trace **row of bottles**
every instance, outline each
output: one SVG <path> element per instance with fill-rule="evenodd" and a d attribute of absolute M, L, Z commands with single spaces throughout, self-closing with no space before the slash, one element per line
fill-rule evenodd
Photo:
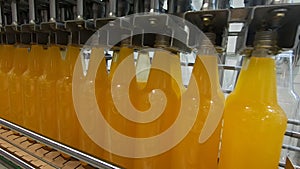
<path fill-rule="evenodd" d="M 283 136 L 287 125 L 286 115 L 277 103 L 276 86 L 275 61 L 270 54 L 271 48 L 275 46 L 272 31 L 257 32 L 256 45 L 251 57 L 245 60 L 234 92 L 228 96 L 226 103 L 219 84 L 217 58 L 214 54 L 214 48 L 204 43 L 195 60 L 189 83 L 185 86 L 182 80 L 182 70 L 179 54 L 165 50 L 163 46 L 158 45 L 154 52 L 154 56 L 150 57 L 148 50 L 140 51 L 136 60 L 134 58 L 134 49 L 124 41 L 119 49 L 115 50 L 109 67 L 103 48 L 93 47 L 89 56 L 88 71 L 84 72 L 85 66 L 79 62 L 81 84 L 80 88 L 73 88 L 72 80 L 76 61 L 80 53 L 80 47 L 68 46 L 66 54 L 55 45 L 44 49 L 40 46 L 32 45 L 29 53 L 27 48 L 16 47 L 4 45 L 0 46 L 0 57 L 1 65 L 0 70 L 1 86 L 0 91 L 1 117 L 58 141 L 79 149 L 103 159 L 127 168 L 163 168 L 182 169 L 186 168 L 209 169 L 275 169 L 278 165 Z M 99 138 L 109 144 L 113 139 L 114 133 L 98 133 L 99 129 L 95 128 L 97 122 L 93 112 L 97 108 L 101 110 L 102 115 L 109 125 L 123 135 L 132 138 L 154 138 L 173 129 L 174 124 L 179 121 L 180 125 L 168 138 L 165 143 L 157 142 L 153 149 L 171 144 L 177 139 L 187 126 L 191 125 L 185 136 L 173 146 L 159 155 L 139 157 L 126 157 L 110 152 L 119 144 L 114 142 L 108 147 L 101 147 L 95 143 Z M 72 90 L 81 90 L 84 102 L 75 104 Z M 161 114 L 150 121 L 145 120 L 145 113 L 152 114 L 159 109 L 163 107 Z M 132 154 L 137 154 L 150 149 L 146 144 L 131 149 Z M 95 93 L 98 107 L 94 108 L 88 95 Z M 75 112 L 82 109 L 87 110 L 83 116 Z M 124 112 L 137 113 L 129 119 Z M 89 124 L 85 124 L 80 118 L 88 119 Z M 97 61 L 104 57 L 98 66 Z M 223 108 L 224 115 L 222 120 Z M 128 147 L 119 147 L 125 149 Z"/>
<path fill-rule="evenodd" d="M 187 105 L 190 109 L 197 110 L 199 114 L 191 130 L 179 144 L 159 155 L 148 157 L 123 157 L 115 154 L 109 153 L 109 150 L 103 150 L 100 155 L 101 158 L 128 168 L 200 168 L 217 168 L 217 163 L 221 126 L 221 116 L 216 123 L 216 130 L 212 130 L 212 137 L 203 144 L 198 143 L 201 129 L 205 125 L 204 122 L 208 117 L 208 113 L 211 107 L 224 107 L 224 97 L 218 82 L 217 58 L 207 54 L 196 58 L 195 64 L 192 76 L 196 77 L 193 85 L 199 88 L 195 89 L 183 86 L 181 71 L 180 56 L 176 54 L 163 50 L 155 50 L 153 58 L 149 57 L 149 53 L 147 50 L 139 52 L 136 61 L 134 59 L 134 51 L 130 46 L 123 44 L 120 49 L 115 51 L 112 59 L 109 73 L 107 72 L 105 61 L 100 62 L 94 82 L 88 81 L 81 90 L 85 93 L 92 92 L 87 88 L 95 82 L 95 92 L 97 97 L 97 101 L 105 119 L 111 126 L 119 132 L 127 136 L 135 138 L 145 138 L 154 137 L 168 130 L 176 120 L 180 112 L 181 101 L 183 95 L 199 90 L 199 98 L 197 99 L 190 97 Z M 146 123 L 139 123 L 132 120 L 126 119 L 120 111 L 131 111 L 131 107 L 127 103 L 124 90 L 129 82 L 129 102 L 140 112 L 154 113 L 156 109 L 151 106 L 159 106 L 159 102 L 166 100 L 165 106 L 161 115 L 153 121 Z M 93 48 L 90 57 L 89 70 L 93 66 L 94 62 L 99 55 L 103 55 L 103 50 Z M 135 149 L 129 150 L 137 153 L 147 149 L 147 144 L 139 145 L 139 149 Z M 102 133 L 103 139 L 110 140 L 110 133 Z M 87 80 L 94 72 L 88 71 L 86 76 Z M 127 76 L 134 74 L 136 75 L 128 82 Z M 165 94 L 165 98 L 160 98 L 160 90 Z M 123 102 L 123 107 L 116 104 L 119 100 Z M 181 124 L 187 126 L 190 121 L 186 121 Z M 204 65 L 209 65 L 207 71 Z M 214 77 L 210 81 L 208 76 Z M 89 124 L 94 123 L 90 119 Z M 119 143 L 112 143 L 113 146 Z M 175 138 L 177 133 L 173 133 Z M 194 99 L 200 102 L 192 101 Z M 89 100 L 88 96 L 85 100 Z M 93 108 L 86 105 L 91 109 Z"/>
<path fill-rule="evenodd" d="M 202 77 L 195 80 L 199 85 L 201 99 L 207 101 L 190 105 L 198 108 L 202 115 L 194 122 L 197 124 L 182 142 L 174 148 L 157 157 L 131 159 L 112 154 L 96 145 L 82 128 L 75 112 L 72 95 L 72 75 L 76 60 L 80 52 L 80 48 L 68 45 L 66 54 L 57 46 L 51 46 L 45 49 L 41 46 L 33 45 L 29 48 L 19 46 L 1 45 L 0 53 L 1 59 L 1 117 L 36 132 L 56 140 L 127 168 L 143 168 L 147 166 L 153 168 L 163 165 L 167 168 L 177 168 L 197 166 L 201 164 L 205 168 L 216 165 L 220 128 L 220 121 L 216 131 L 213 133 L 214 137 L 209 140 L 207 144 L 197 146 L 200 131 L 207 116 L 208 110 L 211 104 L 220 105 L 222 108 L 224 98 L 217 82 L 217 58 L 212 56 L 205 56 L 196 59 L 194 76 Z M 106 62 L 102 61 L 98 69 L 95 81 L 95 90 L 99 107 L 103 109 L 103 115 L 110 124 L 120 132 L 132 137 L 137 137 L 141 138 L 154 136 L 168 129 L 176 119 L 179 110 L 181 96 L 187 89 L 183 84 L 181 78 L 181 68 L 179 55 L 164 51 L 156 51 L 150 62 L 149 52 L 141 52 L 138 57 L 136 63 L 133 56 L 134 50 L 124 44 L 119 51 L 115 51 L 108 74 Z M 125 59 L 128 67 L 124 73 L 137 73 L 129 90 L 133 105 L 141 111 L 146 111 L 150 105 L 148 94 L 159 89 L 165 93 L 167 101 L 166 107 L 161 117 L 155 121 L 147 124 L 138 124 L 125 119 L 114 105 L 111 90 L 113 77 L 119 66 Z M 89 64 L 91 66 L 94 58 L 104 54 L 104 49 L 92 48 Z M 218 96 L 221 102 L 211 103 L 212 98 L 211 90 L 207 90 L 207 86 L 218 90 Z M 209 152 L 214 151 L 200 160 L 188 154 L 198 154 L 203 151 Z M 161 71 L 150 67 L 162 67 L 171 73 L 171 75 Z M 206 73 L 204 63 L 212 65 Z M 214 77 L 213 84 L 208 80 L 208 74 Z M 91 71 L 87 71 L 86 76 L 91 76 Z M 196 146 L 194 150 L 190 150 L 191 145 Z M 148 70 L 142 65 L 148 65 Z M 182 159 L 181 162 L 175 159 Z"/>
<path fill-rule="evenodd" d="M 46 49 L 38 45 L 32 45 L 30 48 L 26 47 L 7 45 L 1 45 L 0 50 L 1 70 L 0 68 L 1 80 L 1 91 L 0 95 L 1 99 L 1 117 L 14 123 L 22 126 L 33 131 L 44 135 L 48 137 L 89 153 L 94 155 L 93 151 L 97 151 L 97 147 L 84 132 L 80 125 L 75 112 L 72 99 L 72 75 L 75 63 L 80 51 L 80 47 L 68 46 L 66 52 L 61 50 L 59 46 L 51 46 Z"/>

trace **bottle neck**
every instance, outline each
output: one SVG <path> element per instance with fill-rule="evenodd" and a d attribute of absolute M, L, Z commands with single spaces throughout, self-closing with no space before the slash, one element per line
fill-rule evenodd
<path fill-rule="evenodd" d="M 44 50 L 41 46 L 36 45 L 32 45 L 31 47 L 31 51 L 30 51 L 29 55 L 28 70 L 31 72 L 41 72 L 42 68 L 43 68 L 42 57 L 45 55 Z"/>
<path fill-rule="evenodd" d="M 262 51 L 254 52 L 252 56 L 244 61 L 237 83 L 235 91 L 232 93 L 238 93 L 244 97 L 250 100 L 255 100 L 260 102 L 267 103 L 265 102 L 273 103 L 277 102 L 276 75 L 275 68 L 275 60 L 266 53 Z"/>
<path fill-rule="evenodd" d="M 47 54 L 44 65 L 45 65 L 44 74 L 48 75 L 49 76 L 54 76 L 52 77 L 58 76 L 58 70 L 61 64 L 59 63 L 62 61 L 61 58 L 60 51 L 59 47 L 55 46 L 52 46 L 47 49 Z"/>
<path fill-rule="evenodd" d="M 87 80 L 93 83 L 98 83 L 98 82 L 102 83 L 103 81 L 107 79 L 106 68 L 106 62 L 104 56 L 104 50 L 105 49 L 96 47 L 91 49 L 91 53 L 90 54 L 88 67 L 86 76 L 85 76 Z M 101 61 L 100 63 L 98 62 Z M 81 63 L 80 65 L 82 65 Z"/>
<path fill-rule="evenodd" d="M 15 48 L 14 55 L 14 59 L 13 68 L 14 72 L 18 73 L 22 73 L 26 70 L 28 61 L 27 58 L 28 60 L 28 49 L 26 48 Z"/>
<path fill-rule="evenodd" d="M 150 71 L 148 80 L 147 85 L 150 88 L 159 88 L 168 91 L 173 91 L 179 96 L 185 89 L 182 80 L 181 67 L 180 60 L 180 56 L 171 53 L 166 51 L 156 50 L 152 62 L 151 70 Z"/>
<path fill-rule="evenodd" d="M 202 81 L 198 84 L 206 86 L 207 87 L 202 87 L 201 90 L 203 89 L 204 90 L 200 92 L 204 94 L 209 94 L 222 93 L 219 80 L 217 56 L 209 55 L 203 55 L 201 56 L 196 58 L 196 59 L 193 72 L 195 76 L 195 77 L 199 77 L 198 79 Z M 211 91 L 207 89 L 211 88 Z"/>
<path fill-rule="evenodd" d="M 134 64 L 133 51 L 134 53 L 133 49 L 126 46 L 122 46 L 120 49 L 120 51 L 114 51 L 114 54 L 112 60 L 109 76 L 110 80 L 112 79 L 114 75 L 116 70 L 117 70 L 119 65 L 124 61 L 126 61 L 123 63 L 126 63 L 128 67 L 124 71 L 127 71 L 128 73 L 133 72 L 135 72 L 134 68 L 135 68 Z M 124 59 L 127 58 L 126 60 Z M 126 72 L 122 72 L 124 73 Z"/>
<path fill-rule="evenodd" d="M 218 67 L 218 56 L 215 50 L 214 46 L 210 45 L 210 41 L 205 40 L 207 41 L 203 41 L 203 45 L 201 45 L 199 52 L 198 57 L 196 57 L 195 63 L 193 69 L 193 73 L 196 78 L 198 82 L 198 84 L 206 86 L 207 87 L 200 87 L 199 85 L 202 94 L 207 95 L 213 94 L 210 92 L 213 92 L 222 93 L 219 80 Z M 207 89 L 212 89 L 212 91 L 211 91 Z"/>
<path fill-rule="evenodd" d="M 61 68 L 61 73 L 63 77 L 68 77 L 72 76 L 74 70 L 75 64 L 80 52 L 80 48 L 78 47 L 73 46 L 69 46 L 68 45 L 66 54 L 65 56 L 65 60 L 64 58 L 61 62 L 60 70 Z"/>
<path fill-rule="evenodd" d="M 139 52 L 136 64 L 136 79 L 138 83 L 147 83 L 151 66 L 150 59 L 148 52 L 140 51 L 142 52 Z"/>
<path fill-rule="evenodd" d="M 68 56 L 70 59 L 70 72 L 72 76 L 74 69 L 77 59 L 78 58 L 79 58 L 80 51 L 80 47 L 70 46 L 68 48 L 67 58 Z"/>

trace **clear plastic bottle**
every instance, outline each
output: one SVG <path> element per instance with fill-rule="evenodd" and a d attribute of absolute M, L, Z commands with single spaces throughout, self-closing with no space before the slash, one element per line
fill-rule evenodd
<path fill-rule="evenodd" d="M 26 48 L 16 47 L 12 52 L 14 56 L 14 61 L 12 70 L 8 73 L 8 82 L 9 88 L 8 86 L 9 92 L 9 119 L 13 122 L 19 125 L 23 126 L 23 105 L 22 88 L 21 79 L 23 74 L 26 70 L 27 69 L 28 57 L 28 48 Z"/>
<path fill-rule="evenodd" d="M 275 57 L 276 59 L 277 86 L 278 103 L 286 113 L 288 119 L 292 121 L 298 119 L 299 103 L 300 99 L 298 94 L 294 91 L 293 82 L 293 60 L 294 56 L 292 51 L 286 51 L 284 52 L 279 54 Z M 300 153 L 294 152 L 296 151 L 291 151 L 286 148 L 286 146 L 297 146 L 297 139 L 289 136 L 285 136 L 283 144 L 284 144 L 284 148 L 282 149 L 281 156 L 281 163 L 285 163 L 287 155 L 294 164 L 300 165 L 300 163 L 296 155 Z M 287 127 L 287 131 L 296 131 L 296 126 L 290 123 L 288 123 Z"/>
<path fill-rule="evenodd" d="M 287 119 L 286 115 L 282 109 L 278 104 L 277 99 L 277 94 L 275 65 L 275 61 L 272 55 L 270 55 L 276 41 L 274 32 L 270 31 L 263 31 L 259 32 L 256 32 L 255 47 L 251 57 L 244 62 L 235 90 L 229 95 L 226 101 L 224 113 L 224 125 L 222 137 L 222 142 L 219 169 L 273 169 L 278 168 L 278 164 L 280 157 L 281 148 L 287 123 Z"/>
<path fill-rule="evenodd" d="M 8 120 L 9 112 L 9 101 L 8 82 L 8 73 L 12 68 L 14 55 L 13 57 L 12 52 L 14 49 L 15 48 L 11 45 L 0 45 L 0 110 L 1 118 Z"/>
<path fill-rule="evenodd" d="M 46 53 L 42 46 L 38 45 L 32 45 L 31 48 L 29 55 L 28 69 L 25 71 L 22 77 L 23 96 L 24 100 L 23 108 L 24 112 L 24 118 L 23 116 L 24 122 L 24 127 L 31 130 L 35 132 L 39 132 L 39 126 L 40 114 L 38 110 L 38 106 L 39 106 L 38 102 L 37 91 L 38 91 L 37 84 L 38 78 L 42 75 L 43 71 L 43 59 L 45 59 L 45 55 Z"/>

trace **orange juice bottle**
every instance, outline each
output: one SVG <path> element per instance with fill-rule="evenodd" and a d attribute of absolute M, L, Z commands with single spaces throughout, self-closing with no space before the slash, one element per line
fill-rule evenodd
<path fill-rule="evenodd" d="M 98 139 L 100 134 L 101 135 L 100 139 L 104 139 L 105 133 L 99 133 L 99 129 L 96 128 L 98 121 L 95 120 L 93 112 L 99 107 L 91 106 L 92 98 L 88 96 L 95 95 L 99 105 L 102 112 L 103 112 L 102 108 L 103 108 L 102 104 L 102 100 L 99 102 L 99 98 L 104 98 L 105 94 L 103 91 L 103 87 L 106 87 L 105 83 L 105 79 L 107 79 L 106 66 L 105 60 L 102 61 L 97 69 L 99 58 L 104 57 L 104 48 L 93 47 L 90 53 L 86 53 L 89 57 L 89 63 L 88 70 L 86 75 L 84 75 L 84 69 L 82 64 L 79 64 L 80 69 L 80 79 L 82 83 L 79 89 L 86 94 L 79 97 L 83 97 L 84 102 L 79 105 L 73 105 L 78 107 L 79 106 L 84 107 L 85 111 L 83 117 L 79 117 L 77 113 L 77 120 L 80 124 L 78 132 L 80 138 L 81 150 L 96 157 L 103 159 L 103 154 L 104 150 L 99 146 L 91 139 Z M 79 118 L 85 118 L 89 121 L 86 124 L 82 123 L 82 119 L 78 119 Z M 98 98 L 99 91 L 101 92 Z M 95 75 L 96 73 L 96 77 L 92 77 Z M 92 88 L 95 87 L 95 90 Z M 81 50 L 84 51 L 85 49 Z"/>
<path fill-rule="evenodd" d="M 244 62 L 235 90 L 229 95 L 226 101 L 224 115 L 224 127 L 222 137 L 221 155 L 220 158 L 219 169 L 273 169 L 278 168 L 281 148 L 284 134 L 286 129 L 287 121 L 286 115 L 277 103 L 276 84 L 275 61 L 270 54 L 274 46 L 274 42 L 276 42 L 274 34 L 272 31 L 263 31 L 259 32 L 256 32 L 255 47 L 251 57 Z"/>
<path fill-rule="evenodd" d="M 5 119 L 8 120 L 9 112 L 9 102 L 8 83 L 8 73 L 11 69 L 13 64 L 13 57 L 12 52 L 14 48 L 12 45 L 0 45 L 0 114 L 1 116 L 0 117 Z"/>
<path fill-rule="evenodd" d="M 24 98 L 23 110 L 24 110 L 23 116 L 24 122 L 24 127 L 33 131 L 38 132 L 39 130 L 39 126 L 40 112 L 39 114 L 38 109 L 39 103 L 38 105 L 37 88 L 37 83 L 39 76 L 41 76 L 43 72 L 43 60 L 46 53 L 42 46 L 36 45 L 32 45 L 31 48 L 29 55 L 28 69 L 25 71 L 22 77 L 23 98 Z"/>
<path fill-rule="evenodd" d="M 122 64 L 124 68 L 124 64 L 126 61 L 126 69 L 124 69 L 118 73 L 129 74 L 134 74 L 134 66 L 133 49 L 123 42 L 120 51 L 115 51 L 113 56 L 109 75 L 108 76 L 108 81 L 106 95 L 106 108 L 104 117 L 113 128 L 119 132 L 130 137 L 135 137 L 135 123 L 125 118 L 121 114 L 117 109 L 113 100 L 111 90 L 112 88 L 119 89 L 123 89 L 124 83 L 128 83 L 122 79 L 117 79 L 119 83 L 113 86 L 112 81 L 115 77 L 116 71 L 122 67 L 121 64 Z M 132 159 L 126 157 L 122 157 L 114 154 L 110 152 L 106 152 L 104 155 L 105 159 L 126 168 L 132 168 L 133 166 Z M 129 91 L 135 88 L 135 78 L 131 79 L 131 83 Z M 117 93 L 114 93 L 115 97 L 122 96 L 124 93 L 117 91 Z M 110 139 L 110 133 L 107 133 L 107 137 L 104 139 Z M 121 110 L 124 111 L 129 111 L 127 110 Z"/>
<path fill-rule="evenodd" d="M 213 47 L 203 47 L 201 50 L 200 56 L 196 57 L 196 59 L 192 73 L 192 75 L 195 79 L 197 84 L 197 89 L 200 95 L 200 101 L 195 106 L 199 105 L 198 114 L 195 122 L 191 130 L 187 135 L 173 150 L 172 164 L 172 168 L 185 169 L 217 169 L 217 164 L 219 148 L 221 127 L 221 119 L 223 111 L 224 103 L 224 96 L 219 85 L 218 74 L 217 57 L 213 55 Z M 205 132 L 210 133 L 207 138 L 204 142 L 200 142 L 199 137 L 200 139 L 201 134 Z M 189 85 L 187 90 L 195 90 L 190 88 L 191 86 Z M 215 124 L 211 126 L 211 124 Z"/>
<path fill-rule="evenodd" d="M 10 112 L 9 117 L 11 121 L 19 125 L 23 125 L 23 105 L 22 88 L 21 79 L 23 74 L 27 68 L 28 54 L 28 48 L 25 48 L 17 47 L 12 51 L 14 55 L 14 61 L 12 70 L 8 73 L 9 97 L 9 114 Z"/>
<path fill-rule="evenodd" d="M 157 107 L 159 102 L 163 99 L 166 103 L 164 108 L 163 108 L 160 116 L 156 119 L 150 122 L 146 123 L 141 123 L 137 125 L 136 132 L 135 134 L 137 138 L 147 138 L 154 137 L 169 129 L 175 121 L 177 116 L 180 109 L 180 90 L 183 86 L 181 83 L 180 59 L 178 55 L 170 53 L 170 52 L 159 49 L 155 51 L 147 83 L 145 88 L 135 94 L 135 99 L 144 99 L 139 101 L 140 102 L 143 110 L 148 110 L 151 106 Z M 172 168 L 171 154 L 171 150 L 170 150 L 157 155 L 141 158 L 136 158 L 134 161 L 134 168 Z M 148 95 L 155 98 L 157 97 L 156 101 L 150 102 Z M 166 97 L 162 99 L 159 95 L 159 89 Z M 156 142 L 158 143 L 152 143 L 158 146 L 162 143 Z M 147 145 L 143 145 L 145 146 L 141 148 L 147 150 Z M 140 151 L 140 147 L 134 151 Z M 153 108 L 153 111 L 157 111 L 158 109 Z M 155 113 L 150 111 L 149 113 Z M 180 74 L 175 74 L 180 72 Z"/>
<path fill-rule="evenodd" d="M 79 149 L 81 148 L 80 141 L 80 136 L 78 131 L 80 126 L 77 117 L 76 113 L 74 109 L 72 94 L 72 74 L 76 59 L 79 55 L 80 51 L 79 47 L 72 46 L 68 46 L 66 55 L 65 59 L 61 63 L 61 67 L 60 65 L 62 76 L 57 82 L 56 86 L 57 94 L 57 114 L 59 130 L 59 141 L 65 144 Z"/>
<path fill-rule="evenodd" d="M 56 104 L 56 92 L 57 94 L 56 88 L 56 84 L 57 80 L 61 77 L 59 74 L 59 68 L 61 60 L 60 49 L 59 47 L 55 46 L 50 46 L 47 50 L 44 66 L 44 69 L 43 74 L 39 77 L 38 82 L 38 100 L 40 116 L 40 125 L 39 123 L 40 133 L 42 134 L 49 138 L 57 140 L 58 138 L 58 124 Z"/>

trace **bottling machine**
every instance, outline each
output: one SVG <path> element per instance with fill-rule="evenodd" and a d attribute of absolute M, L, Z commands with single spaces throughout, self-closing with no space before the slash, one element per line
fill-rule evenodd
<path fill-rule="evenodd" d="M 220 82 L 224 93 L 229 94 L 234 88 L 244 56 L 249 56 L 253 48 L 255 33 L 263 29 L 270 29 L 277 32 L 277 46 L 274 50 L 279 75 L 282 81 L 287 80 L 291 85 L 293 76 L 290 72 L 294 70 L 299 59 L 300 45 L 300 20 L 296 18 L 300 16 L 300 4 L 279 0 L 267 1 L 245 0 L 242 7 L 234 7 L 232 1 L 226 0 L 206 0 L 200 1 L 190 0 L 82 0 L 0 0 L 0 45 L 12 44 L 27 46 L 34 44 L 45 46 L 52 44 L 64 48 L 69 44 L 84 47 L 91 36 L 101 29 L 106 33 L 101 35 L 100 44 L 112 46 L 111 50 L 116 50 L 126 42 L 135 48 L 165 46 L 171 51 L 181 51 L 190 52 L 189 47 L 199 45 L 195 39 L 199 37 L 186 29 L 187 25 L 183 22 L 179 28 L 173 28 L 167 14 L 182 18 L 200 29 L 208 38 L 214 46 L 219 56 L 219 66 Z M 27 129 L 0 117 L 0 164 L 8 168 L 64 168 L 122 168 L 122 167 L 79 150 L 75 147 L 71 147 Z M 291 154 L 287 160 L 281 158 L 278 164 L 280 168 L 300 168 L 300 112 L 298 108 L 299 104 L 297 100 L 292 113 L 288 117 L 288 125 L 285 135 L 285 139 L 281 152 Z M 150 33 L 142 34 L 147 31 L 147 27 L 170 30 L 169 36 L 154 36 Z M 280 83 L 286 88 L 281 92 L 286 93 L 295 100 L 300 99 L 291 86 L 287 87 Z M 121 42 L 115 42 L 116 37 L 122 38 L 132 34 L 133 30 L 141 33 Z M 135 15 L 133 21 L 126 19 L 126 15 L 145 13 L 145 15 Z M 187 39 L 185 44 L 175 39 L 174 36 Z M 107 61 L 112 59 L 111 53 L 107 51 L 105 56 Z M 191 67 L 194 63 L 181 63 Z M 84 59 L 90 59 L 88 51 Z M 279 102 L 283 102 L 289 99 L 282 98 Z M 289 74 L 283 71 L 284 66 Z"/>

